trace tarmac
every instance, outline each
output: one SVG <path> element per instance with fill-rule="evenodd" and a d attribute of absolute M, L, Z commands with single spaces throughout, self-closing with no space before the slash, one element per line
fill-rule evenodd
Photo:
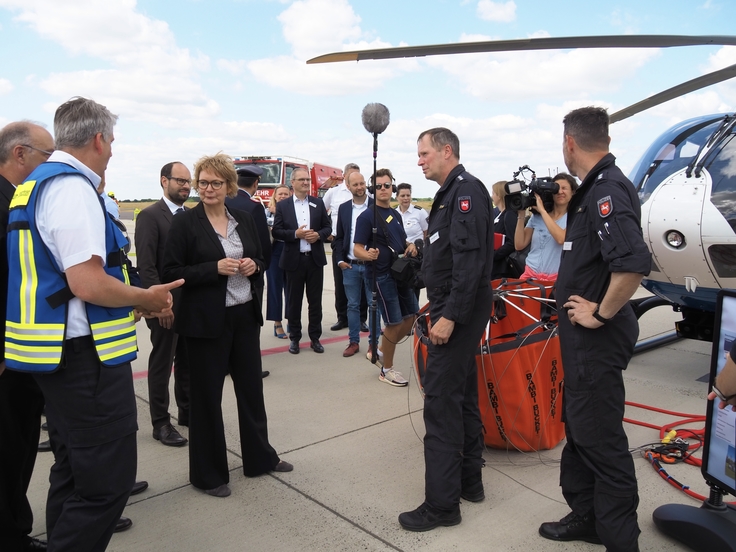
<path fill-rule="evenodd" d="M 146 379 L 150 339 L 145 323 L 138 323 L 139 356 L 132 365 L 138 409 L 138 480 L 147 480 L 151 487 L 130 499 L 123 515 L 133 519 L 133 528 L 113 536 L 108 548 L 111 552 L 223 551 L 522 551 L 602 551 L 604 547 L 580 542 L 558 544 L 538 536 L 540 523 L 559 519 L 569 512 L 559 488 L 559 459 L 564 442 L 551 450 L 528 453 L 486 448 L 483 474 L 486 498 L 482 503 L 461 503 L 462 524 L 418 534 L 406 531 L 399 526 L 396 516 L 424 502 L 424 477 L 422 401 L 411 360 L 411 338 L 398 347 L 395 365 L 411 382 L 405 389 L 379 382 L 377 368 L 366 360 L 367 334 L 362 334 L 361 352 L 348 360 L 341 356 L 347 342 L 347 329 L 332 333 L 328 328 L 336 322 L 331 264 L 325 267 L 323 302 L 323 354 L 315 354 L 304 341 L 300 355 L 288 354 L 288 341 L 274 338 L 270 322 L 261 331 L 263 366 L 271 375 L 263 380 L 270 440 L 282 459 L 294 464 L 294 471 L 247 478 L 243 475 L 234 396 L 229 378 L 226 382 L 223 400 L 232 494 L 226 499 L 211 497 L 192 487 L 188 480 L 188 447 L 169 448 L 152 439 Z M 627 400 L 669 410 L 704 416 L 711 343 L 684 340 L 635 356 L 625 373 Z M 652 511 L 662 504 L 680 503 L 699 507 L 699 502 L 665 482 L 639 452 L 633 452 L 640 494 L 639 514 L 641 551 L 690 550 L 658 530 L 652 522 Z M 28 495 L 35 517 L 33 536 L 45 538 L 45 507 L 49 470 L 53 462 L 52 453 L 39 453 Z M 678 316 L 665 307 L 648 312 L 640 322 L 642 339 L 671 331 Z M 698 469 L 682 463 L 665 467 L 672 476 L 702 495 L 709 491 Z M 659 431 L 629 423 L 625 425 L 631 448 L 659 441 Z M 626 416 L 660 426 L 676 419 L 670 415 L 629 407 Z M 172 377 L 172 422 L 176 423 Z M 126 220 L 132 241 L 135 224 Z M 187 427 L 177 427 L 186 437 Z"/>

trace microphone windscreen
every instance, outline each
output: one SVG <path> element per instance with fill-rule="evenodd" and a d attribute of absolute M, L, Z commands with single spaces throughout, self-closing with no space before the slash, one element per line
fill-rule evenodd
<path fill-rule="evenodd" d="M 388 108 L 384 105 L 379 103 L 370 103 L 365 106 L 362 113 L 362 124 L 367 131 L 372 134 L 380 134 L 386 129 L 390 121 L 390 116 Z"/>

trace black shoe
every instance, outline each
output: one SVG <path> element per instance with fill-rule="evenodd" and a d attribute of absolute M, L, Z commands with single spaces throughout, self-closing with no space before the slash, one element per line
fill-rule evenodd
<path fill-rule="evenodd" d="M 262 378 L 265 378 L 269 376 L 270 375 L 270 371 L 264 370 L 262 370 Z"/>
<path fill-rule="evenodd" d="M 595 519 L 591 513 L 581 516 L 572 512 L 557 522 L 549 522 L 541 524 L 539 530 L 539 534 L 543 537 L 551 540 L 560 541 L 574 541 L 578 540 L 595 544 L 603 544 L 595 529 Z"/>
<path fill-rule="evenodd" d="M 360 332 L 366 333 L 369 332 L 369 327 L 367 323 L 365 322 L 361 322 Z"/>
<path fill-rule="evenodd" d="M 154 439 L 159 441 L 166 446 L 179 447 L 186 445 L 188 440 L 184 437 L 169 423 L 159 428 L 154 428 L 152 435 Z"/>
<path fill-rule="evenodd" d="M 46 440 L 38 443 L 38 452 L 48 452 L 52 450 L 50 444 L 50 440 Z"/>
<path fill-rule="evenodd" d="M 462 481 L 461 494 L 460 493 L 461 498 L 467 501 L 476 503 L 485 500 L 485 495 L 481 474 L 476 476 L 464 478 Z"/>
<path fill-rule="evenodd" d="M 41 426 L 41 430 L 46 431 L 48 431 L 48 424 L 47 422 L 43 422 Z"/>
<path fill-rule="evenodd" d="M 113 532 L 116 533 L 122 532 L 128 530 L 133 524 L 132 520 L 126 517 L 121 517 L 118 521 Z"/>
<path fill-rule="evenodd" d="M 47 542 L 36 538 L 28 537 L 27 541 L 20 550 L 23 552 L 39 552 L 47 550 Z"/>
<path fill-rule="evenodd" d="M 324 352 L 324 348 L 318 339 L 315 339 L 311 341 L 310 346 L 312 350 L 316 353 L 322 353 Z"/>
<path fill-rule="evenodd" d="M 416 509 L 412 511 L 400 514 L 398 519 L 401 526 L 406 530 L 418 532 L 428 531 L 440 526 L 453 526 L 458 524 L 462 521 L 460 509 L 456 508 L 453 512 L 448 512 L 437 510 L 424 503 Z"/>
<path fill-rule="evenodd" d="M 292 340 L 289 347 L 289 352 L 292 354 L 299 354 L 300 350 L 299 341 L 293 340 Z"/>
<path fill-rule="evenodd" d="M 346 321 L 342 321 L 338 320 L 339 321 L 332 326 L 330 328 L 331 331 L 338 331 L 342 329 L 348 328 L 348 324 Z"/>
<path fill-rule="evenodd" d="M 136 495 L 140 493 L 141 493 L 147 489 L 149 485 L 147 481 L 136 481 L 134 484 L 130 494 L 132 495 Z"/>

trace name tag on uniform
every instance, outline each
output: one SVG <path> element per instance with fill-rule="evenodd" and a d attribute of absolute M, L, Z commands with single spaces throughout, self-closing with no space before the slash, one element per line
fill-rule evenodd
<path fill-rule="evenodd" d="M 429 237 L 430 244 L 435 242 L 439 237 L 439 232 L 436 232 Z"/>
<path fill-rule="evenodd" d="M 563 244 L 563 250 L 566 251 L 570 251 L 572 248 L 572 242 L 566 241 Z"/>
<path fill-rule="evenodd" d="M 312 208 L 316 208 L 318 206 L 312 202 L 309 202 L 309 204 Z"/>
<path fill-rule="evenodd" d="M 393 219 L 393 216 L 392 215 L 388 215 L 390 216 L 386 219 L 386 223 L 390 223 Z"/>

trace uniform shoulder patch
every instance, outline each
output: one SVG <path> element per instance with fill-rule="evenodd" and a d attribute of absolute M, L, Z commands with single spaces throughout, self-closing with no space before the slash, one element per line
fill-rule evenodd
<path fill-rule="evenodd" d="M 458 207 L 461 212 L 465 213 L 470 212 L 472 207 L 471 196 L 459 196 L 458 199 Z"/>
<path fill-rule="evenodd" d="M 412 206 L 415 208 L 413 209 L 421 210 L 422 208 L 420 206 L 416 205 Z"/>
<path fill-rule="evenodd" d="M 608 217 L 613 211 L 613 206 L 611 197 L 610 195 L 602 198 L 597 201 L 598 210 L 600 217 L 604 218 Z"/>

